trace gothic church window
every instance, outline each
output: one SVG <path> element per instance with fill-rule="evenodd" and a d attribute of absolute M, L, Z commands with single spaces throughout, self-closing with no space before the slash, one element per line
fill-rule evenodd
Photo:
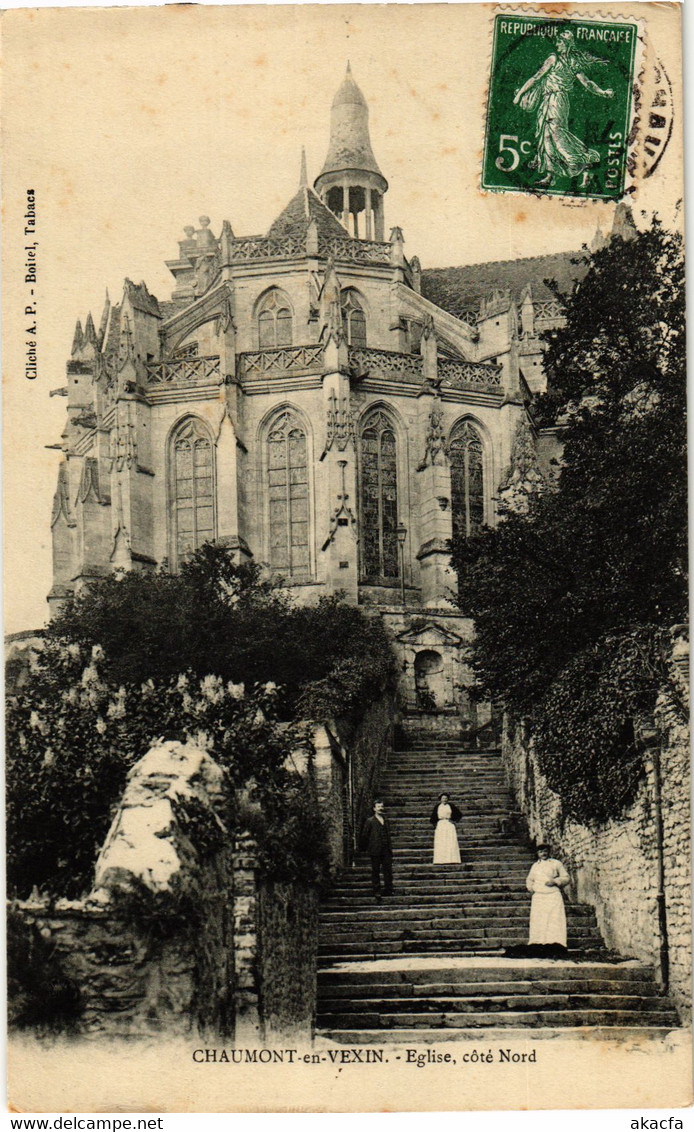
<path fill-rule="evenodd" d="M 367 343 L 366 332 L 366 318 L 363 306 L 357 293 L 353 290 L 347 289 L 341 293 L 341 303 L 343 328 L 348 344 L 353 347 L 366 347 Z"/>
<path fill-rule="evenodd" d="M 288 578 L 297 579 L 306 578 L 310 573 L 309 550 L 309 507 L 307 441 L 306 434 L 295 414 L 286 410 L 275 420 L 267 438 L 268 500 L 269 512 L 269 557 L 271 566 Z"/>
<path fill-rule="evenodd" d="M 362 427 L 360 437 L 360 493 L 362 568 L 365 580 L 395 579 L 399 576 L 398 547 L 396 531 L 398 523 L 397 498 L 397 455 L 395 429 L 392 422 L 384 412 L 378 411 L 369 416 Z"/>
<path fill-rule="evenodd" d="M 174 529 L 173 546 L 175 562 L 178 567 L 189 558 L 198 547 L 215 538 L 214 459 L 212 442 L 203 424 L 197 418 L 191 417 L 183 422 L 172 438 L 171 460 L 172 516 Z"/>
<path fill-rule="evenodd" d="M 288 346 L 292 344 L 292 314 L 287 297 L 279 290 L 273 289 L 264 297 L 258 312 L 258 337 L 260 349 Z"/>
<path fill-rule="evenodd" d="M 469 422 L 465 422 L 454 431 L 449 447 L 451 475 L 453 537 L 467 538 L 478 532 L 484 522 L 484 494 L 483 447 L 480 435 Z"/>

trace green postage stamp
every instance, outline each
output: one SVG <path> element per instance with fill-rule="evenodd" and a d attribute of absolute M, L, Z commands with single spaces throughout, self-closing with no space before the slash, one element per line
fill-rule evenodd
<path fill-rule="evenodd" d="M 624 193 L 628 171 L 630 131 L 639 27 L 636 22 L 608 22 L 576 18 L 549 19 L 540 15 L 500 14 L 495 16 L 482 179 L 483 189 L 539 193 L 586 198 L 619 199 Z"/>

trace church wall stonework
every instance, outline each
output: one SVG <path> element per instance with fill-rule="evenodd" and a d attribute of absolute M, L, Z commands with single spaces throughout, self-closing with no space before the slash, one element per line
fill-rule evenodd
<path fill-rule="evenodd" d="M 332 104 L 330 162 L 348 162 L 345 168 L 324 169 L 310 188 L 303 163 L 299 189 L 264 235 L 236 236 L 227 220 L 217 237 L 205 215 L 179 239 L 177 257 L 167 262 L 175 281 L 170 299 L 161 300 L 127 278 L 120 302 L 107 301 L 97 330 L 91 316 L 77 324 L 66 375 L 67 418 L 53 517 L 54 582 L 48 602 L 57 610 L 67 594 L 116 569 L 179 568 L 179 560 L 213 537 L 245 559 L 267 564 L 287 581 L 299 601 L 315 601 L 324 593 L 343 592 L 349 602 L 392 607 L 403 575 L 407 608 L 446 606 L 455 583 L 448 568 L 451 530 L 495 523 L 498 486 L 507 473 L 519 418 L 533 431 L 522 359 L 529 356 L 538 262 L 527 260 L 528 280 L 520 290 L 507 287 L 508 264 L 477 293 L 476 311 L 460 317 L 454 293 L 443 306 L 422 294 L 424 275 L 416 257 L 408 261 L 402 229 L 384 227 L 384 195 L 389 187 L 373 157 L 365 100 L 349 70 Z M 172 429 L 186 418 L 202 421 L 212 446 L 214 523 L 197 496 L 199 482 L 173 474 Z M 452 512 L 469 509 L 460 490 L 453 500 L 449 454 L 452 433 L 467 421 L 482 449 L 483 482 L 473 485 L 475 515 Z M 305 435 L 307 512 L 296 466 L 276 469 L 272 495 L 268 462 L 268 428 L 284 409 Z M 375 448 L 366 459 L 363 429 L 377 410 L 393 427 L 396 486 L 389 481 L 391 456 Z M 97 459 L 98 481 L 88 507 L 77 503 L 88 462 Z M 344 185 L 360 190 L 350 198 L 362 217 L 342 211 Z M 396 524 L 405 528 L 402 544 L 395 563 L 392 541 Z M 525 279 L 523 267 L 513 263 L 513 279 Z M 337 142 L 345 129 L 353 153 Z M 271 542 L 269 508 L 276 518 Z"/>
<path fill-rule="evenodd" d="M 508 779 L 534 842 L 548 841 L 571 875 L 571 899 L 593 905 L 606 945 L 625 955 L 648 961 L 660 972 L 662 939 L 659 923 L 658 903 L 659 877 L 656 829 L 656 783 L 653 757 L 646 757 L 644 776 L 635 798 L 620 819 L 588 827 L 564 816 L 558 795 L 551 790 L 538 767 L 536 755 L 520 730 L 505 729 L 502 751 Z M 662 788 L 663 864 L 669 962 L 670 990 L 684 1017 L 691 1006 L 691 842 L 689 784 L 689 730 L 679 722 L 666 696 L 661 696 L 655 716 L 662 735 L 660 757 Z"/>

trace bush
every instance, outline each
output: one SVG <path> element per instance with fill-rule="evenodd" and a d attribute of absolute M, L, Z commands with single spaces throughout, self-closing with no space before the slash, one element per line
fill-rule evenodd
<path fill-rule="evenodd" d="M 207 543 L 175 577 L 164 572 L 116 574 L 96 584 L 88 593 L 69 599 L 62 612 L 48 627 L 48 639 L 87 646 L 100 645 L 104 652 L 103 671 L 110 681 L 121 684 L 168 680 L 187 670 L 200 678 L 212 673 L 227 681 L 251 684 L 271 681 L 278 685 L 277 714 L 284 719 L 340 714 L 371 702 L 394 677 L 394 657 L 380 619 L 368 618 L 336 597 L 325 597 L 314 606 L 294 607 L 286 590 L 266 579 L 256 565 L 233 565 L 226 549 Z"/>
<path fill-rule="evenodd" d="M 682 243 L 679 235 L 666 232 L 655 219 L 647 230 L 628 242 L 617 239 L 590 258 L 587 272 L 566 303 L 566 326 L 549 333 L 545 361 L 550 391 L 539 404 L 543 423 L 550 423 L 560 410 L 564 447 L 557 482 L 542 493 L 527 491 L 527 513 L 505 512 L 499 527 L 453 545 L 453 559 L 459 582 L 459 605 L 476 622 L 472 661 L 482 695 L 501 699 L 513 717 L 528 719 L 543 769 L 569 814 L 583 821 L 617 815 L 629 801 L 642 768 L 642 758 L 633 741 L 633 716 L 653 710 L 659 690 L 672 684 L 668 674 L 669 627 L 687 617 L 687 509 L 685 340 Z"/>
<path fill-rule="evenodd" d="M 72 598 L 47 630 L 43 649 L 34 658 L 27 682 L 9 702 L 7 722 L 7 806 L 8 882 L 11 889 L 26 895 L 35 884 L 51 892 L 77 896 L 90 885 L 95 857 L 106 835 L 130 768 L 158 738 L 190 739 L 209 749 L 228 775 L 231 791 L 246 787 L 265 813 L 258 830 L 262 868 L 270 879 L 320 879 L 327 867 L 327 851 L 312 783 L 290 769 L 292 752 L 307 745 L 307 737 L 292 718 L 320 718 L 354 712 L 366 706 L 394 677 L 394 659 L 382 624 L 336 598 L 325 598 L 314 607 L 294 608 L 284 590 L 264 579 L 258 567 L 233 565 L 225 549 L 207 544 L 178 575 L 130 573 L 102 580 L 89 592 Z"/>
<path fill-rule="evenodd" d="M 49 641 L 33 663 L 33 673 L 21 695 L 9 702 L 7 724 L 7 808 L 8 888 L 24 895 L 35 885 L 55 894 L 78 895 L 90 886 L 95 859 L 121 796 L 128 771 L 157 738 L 190 740 L 211 751 L 227 774 L 232 792 L 252 781 L 254 794 L 262 804 L 269 801 L 281 826 L 284 812 L 278 799 L 301 790 L 296 773 L 286 768 L 293 752 L 308 741 L 296 726 L 281 724 L 275 718 L 276 687 L 271 683 L 248 688 L 209 675 L 201 679 L 183 672 L 174 680 L 115 686 L 104 673 L 104 659 L 99 645 L 88 651 L 79 645 Z M 285 864 L 268 850 L 264 858 L 269 871 Z"/>

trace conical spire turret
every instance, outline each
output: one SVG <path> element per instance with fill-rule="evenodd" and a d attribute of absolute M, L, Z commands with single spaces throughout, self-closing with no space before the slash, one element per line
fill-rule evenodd
<path fill-rule="evenodd" d="M 383 209 L 382 198 L 388 187 L 375 158 L 371 144 L 369 129 L 369 112 L 365 98 L 354 80 L 349 62 L 345 77 L 333 100 L 331 112 L 330 144 L 323 168 L 315 183 L 315 190 L 332 211 L 340 218 L 345 228 L 356 237 L 363 236 L 383 240 Z M 364 232 L 359 232 L 359 215 L 364 214 Z"/>

